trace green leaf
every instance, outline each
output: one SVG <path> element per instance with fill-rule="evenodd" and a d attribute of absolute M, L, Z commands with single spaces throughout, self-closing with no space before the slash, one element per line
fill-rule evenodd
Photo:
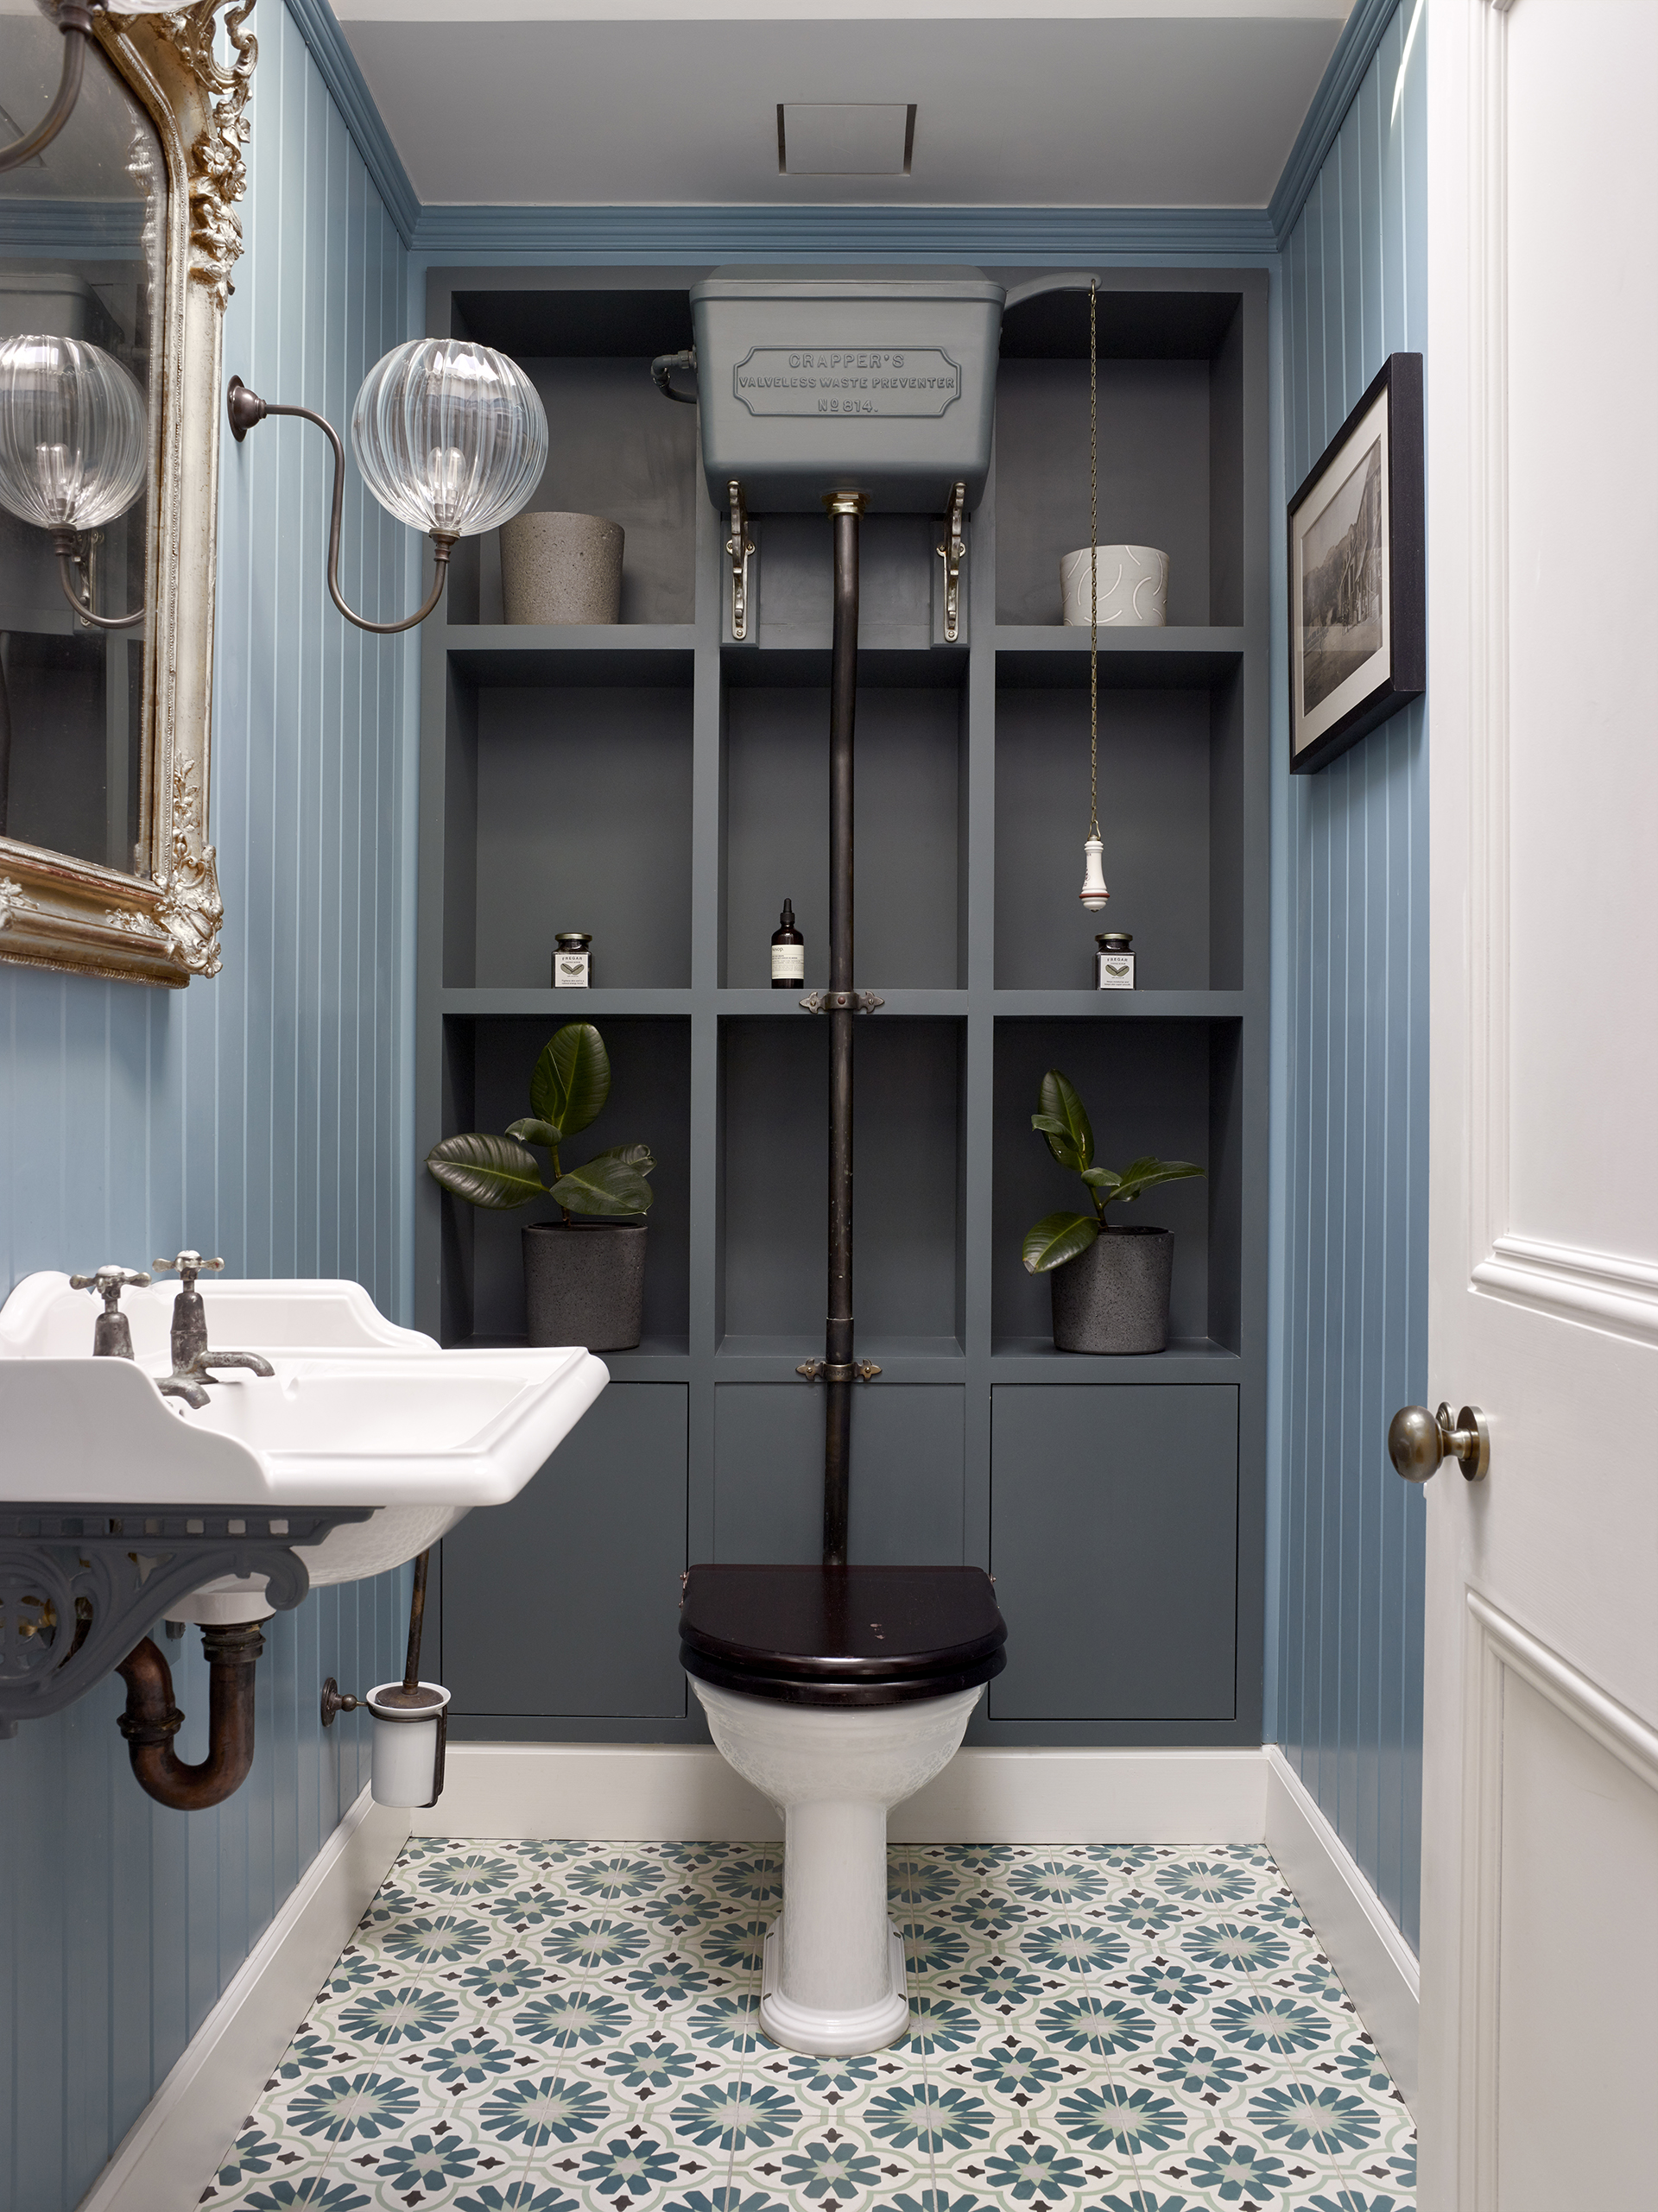
<path fill-rule="evenodd" d="M 1033 1125 L 1043 1132 L 1051 1153 L 1059 1164 L 1078 1172 L 1086 1170 L 1093 1160 L 1093 1137 L 1088 1117 L 1077 1090 L 1060 1071 L 1050 1068 L 1041 1079 L 1039 1115 L 1033 1117 Z"/>
<path fill-rule="evenodd" d="M 1162 1161 L 1149 1154 L 1135 1160 L 1123 1172 L 1105 1203 L 1130 1203 L 1148 1189 L 1174 1181 L 1204 1176 L 1206 1171 L 1200 1166 L 1185 1161 Z"/>
<path fill-rule="evenodd" d="M 513 1137 L 466 1133 L 440 1141 L 427 1156 L 427 1170 L 444 1188 L 471 1204 L 496 1210 L 510 1210 L 547 1192 L 536 1158 Z"/>
<path fill-rule="evenodd" d="M 507 1134 L 526 1144 L 538 1145 L 549 1148 L 555 1148 L 561 1141 L 559 1130 L 552 1123 L 531 1116 L 522 1118 L 508 1125 Z"/>
<path fill-rule="evenodd" d="M 611 1067 L 599 1031 L 591 1023 L 577 1022 L 561 1027 L 541 1051 L 531 1079 L 531 1101 L 534 1115 L 558 1133 L 553 1141 L 560 1142 L 588 1127 L 603 1108 L 611 1089 Z"/>
<path fill-rule="evenodd" d="M 1099 1232 L 1098 1223 L 1092 1217 L 1062 1210 L 1045 1217 L 1027 1232 L 1022 1248 L 1023 1267 L 1032 1274 L 1049 1272 L 1075 1258 L 1094 1242 Z"/>
<path fill-rule="evenodd" d="M 600 1155 L 562 1177 L 553 1187 L 552 1196 L 567 1211 L 585 1216 L 610 1217 L 633 1216 L 646 1212 L 655 1195 L 638 1169 L 614 1155 Z"/>
<path fill-rule="evenodd" d="M 594 1156 L 597 1160 L 617 1160 L 636 1169 L 642 1176 L 649 1176 L 656 1164 L 649 1145 L 642 1143 L 614 1146 Z"/>
<path fill-rule="evenodd" d="M 1086 1184 L 1110 1191 L 1115 1191 L 1122 1179 L 1114 1172 L 1095 1165 L 1082 1171 L 1082 1179 Z"/>

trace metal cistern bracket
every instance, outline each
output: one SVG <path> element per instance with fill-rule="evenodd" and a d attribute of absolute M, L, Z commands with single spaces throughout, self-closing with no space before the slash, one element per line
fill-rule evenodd
<path fill-rule="evenodd" d="M 961 571 L 967 553 L 964 534 L 966 487 L 965 482 L 958 482 L 953 488 L 948 519 L 946 541 L 936 547 L 936 553 L 945 562 L 944 641 L 953 644 L 959 641 L 959 627 Z"/>
<path fill-rule="evenodd" d="M 832 1382 L 871 1381 L 882 1374 L 879 1364 L 869 1360 L 832 1363 L 820 1359 L 804 1362 L 797 1365 L 796 1373 L 808 1381 L 825 1381 Z"/>
<path fill-rule="evenodd" d="M 738 643 L 747 641 L 750 608 L 750 562 L 756 549 L 750 535 L 742 486 L 739 481 L 731 478 L 728 486 L 731 530 L 724 547 L 731 559 L 731 613 L 732 639 Z"/>

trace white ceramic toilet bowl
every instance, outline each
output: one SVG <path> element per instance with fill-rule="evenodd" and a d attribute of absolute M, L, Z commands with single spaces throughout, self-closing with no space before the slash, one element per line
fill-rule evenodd
<path fill-rule="evenodd" d="M 959 1747 L 983 1685 L 895 1704 L 834 1710 L 746 1695 L 691 1677 L 716 1746 L 730 1765 L 781 1811 L 785 1819 L 784 1909 L 766 1938 L 760 2024 L 773 2042 L 801 2052 L 824 2056 L 871 2052 L 895 2040 L 908 2026 L 908 2009 L 903 1943 L 887 1917 L 886 1814 L 944 1768 Z"/>

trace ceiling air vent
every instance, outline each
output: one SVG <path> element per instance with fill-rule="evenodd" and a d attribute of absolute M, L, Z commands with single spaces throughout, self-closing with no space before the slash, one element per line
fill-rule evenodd
<path fill-rule="evenodd" d="M 916 112 L 915 104 L 779 104 L 777 109 L 778 165 L 780 174 L 800 175 L 891 176 L 910 174 Z"/>

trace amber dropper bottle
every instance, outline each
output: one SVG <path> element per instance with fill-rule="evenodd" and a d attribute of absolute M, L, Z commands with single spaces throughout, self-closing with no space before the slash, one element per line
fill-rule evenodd
<path fill-rule="evenodd" d="M 774 989 L 801 987 L 804 981 L 804 938 L 795 926 L 791 901 L 785 900 L 780 918 L 780 926 L 770 937 L 771 985 Z"/>

